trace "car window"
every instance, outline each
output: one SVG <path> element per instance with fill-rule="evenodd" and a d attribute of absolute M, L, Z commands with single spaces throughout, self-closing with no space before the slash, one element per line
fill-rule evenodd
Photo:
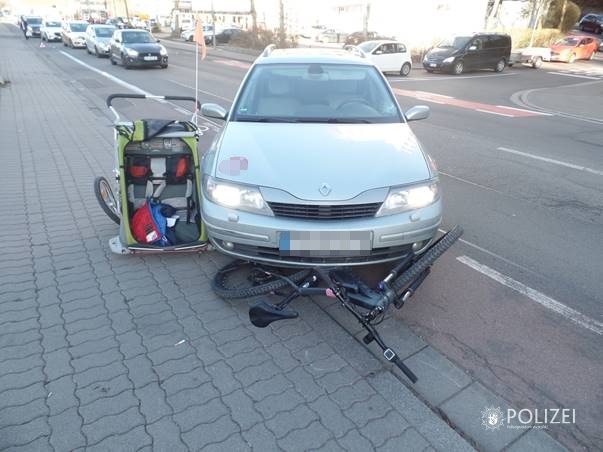
<path fill-rule="evenodd" d="M 556 45 L 567 46 L 574 46 L 578 45 L 579 41 L 577 38 L 569 37 L 567 37 L 560 40 L 559 40 L 555 43 Z"/>
<path fill-rule="evenodd" d="M 233 110 L 232 121 L 271 122 L 397 122 L 402 121 L 397 105 L 376 67 L 367 65 L 303 63 L 289 64 L 261 64 L 254 67 L 244 86 Z"/>
<path fill-rule="evenodd" d="M 94 27 L 93 30 L 97 37 L 108 38 L 112 36 L 114 29 L 115 28 L 103 27 Z"/>
<path fill-rule="evenodd" d="M 439 43 L 436 47 L 443 48 L 451 48 L 460 49 L 464 48 L 471 39 L 471 36 L 455 36 L 457 37 L 452 37 L 444 40 Z"/>
<path fill-rule="evenodd" d="M 398 43 L 397 46 L 397 52 L 400 53 L 406 53 L 406 48 L 404 44 Z"/>
<path fill-rule="evenodd" d="M 365 42 L 358 45 L 358 46 L 363 52 L 368 53 L 372 52 L 377 46 L 378 44 L 375 42 L 371 41 L 367 41 Z"/>
<path fill-rule="evenodd" d="M 53 21 L 48 21 L 44 23 L 46 27 L 61 27 L 61 22 Z"/>
<path fill-rule="evenodd" d="M 121 33 L 122 35 L 122 43 L 150 43 L 157 41 L 152 37 L 150 33 L 146 32 L 136 31 L 125 31 Z"/>
<path fill-rule="evenodd" d="M 79 23 L 71 22 L 73 23 L 69 23 L 69 27 L 72 32 L 85 32 L 88 26 L 88 24 L 86 23 Z"/>

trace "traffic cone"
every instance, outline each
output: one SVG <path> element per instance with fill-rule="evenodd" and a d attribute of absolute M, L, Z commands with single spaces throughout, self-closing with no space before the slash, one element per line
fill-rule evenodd
<path fill-rule="evenodd" d="M 40 41 L 40 46 L 38 47 L 42 48 L 45 48 L 46 46 L 43 41 Z"/>

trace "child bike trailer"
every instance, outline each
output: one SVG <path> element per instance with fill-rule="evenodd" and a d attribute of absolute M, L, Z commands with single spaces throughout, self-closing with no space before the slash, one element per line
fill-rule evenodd
<path fill-rule="evenodd" d="M 160 252 L 190 252 L 204 250 L 207 246 L 207 238 L 200 213 L 201 191 L 200 169 L 197 143 L 202 130 L 193 122 L 195 113 L 190 121 L 146 119 L 131 122 L 121 121 L 118 113 L 112 105 L 112 101 L 117 98 L 196 102 L 193 97 L 170 96 L 153 96 L 133 94 L 113 94 L 108 97 L 106 103 L 115 117 L 114 129 L 115 145 L 114 191 L 106 178 L 97 176 L 94 185 L 95 193 L 101 207 L 108 216 L 119 225 L 119 235 L 109 240 L 111 251 L 118 254 Z"/>

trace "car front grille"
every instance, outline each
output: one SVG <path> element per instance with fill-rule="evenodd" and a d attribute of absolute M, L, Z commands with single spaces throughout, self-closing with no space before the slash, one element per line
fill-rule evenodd
<path fill-rule="evenodd" d="M 276 217 L 284 217 L 305 219 L 318 220 L 332 220 L 351 219 L 373 217 L 376 213 L 381 205 L 381 203 L 349 204 L 329 205 L 305 204 L 296 204 L 269 202 L 269 205 Z"/>

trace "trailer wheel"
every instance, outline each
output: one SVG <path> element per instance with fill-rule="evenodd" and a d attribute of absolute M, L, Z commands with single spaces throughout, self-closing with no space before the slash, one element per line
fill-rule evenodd
<path fill-rule="evenodd" d="M 539 56 L 535 58 L 532 63 L 532 68 L 537 69 L 538 69 L 542 66 L 543 62 L 543 61 L 542 57 Z"/>
<path fill-rule="evenodd" d="M 105 177 L 99 176 L 94 180 L 94 191 L 98 202 L 103 210 L 111 220 L 120 225 L 120 213 L 118 204 L 109 183 Z"/>

